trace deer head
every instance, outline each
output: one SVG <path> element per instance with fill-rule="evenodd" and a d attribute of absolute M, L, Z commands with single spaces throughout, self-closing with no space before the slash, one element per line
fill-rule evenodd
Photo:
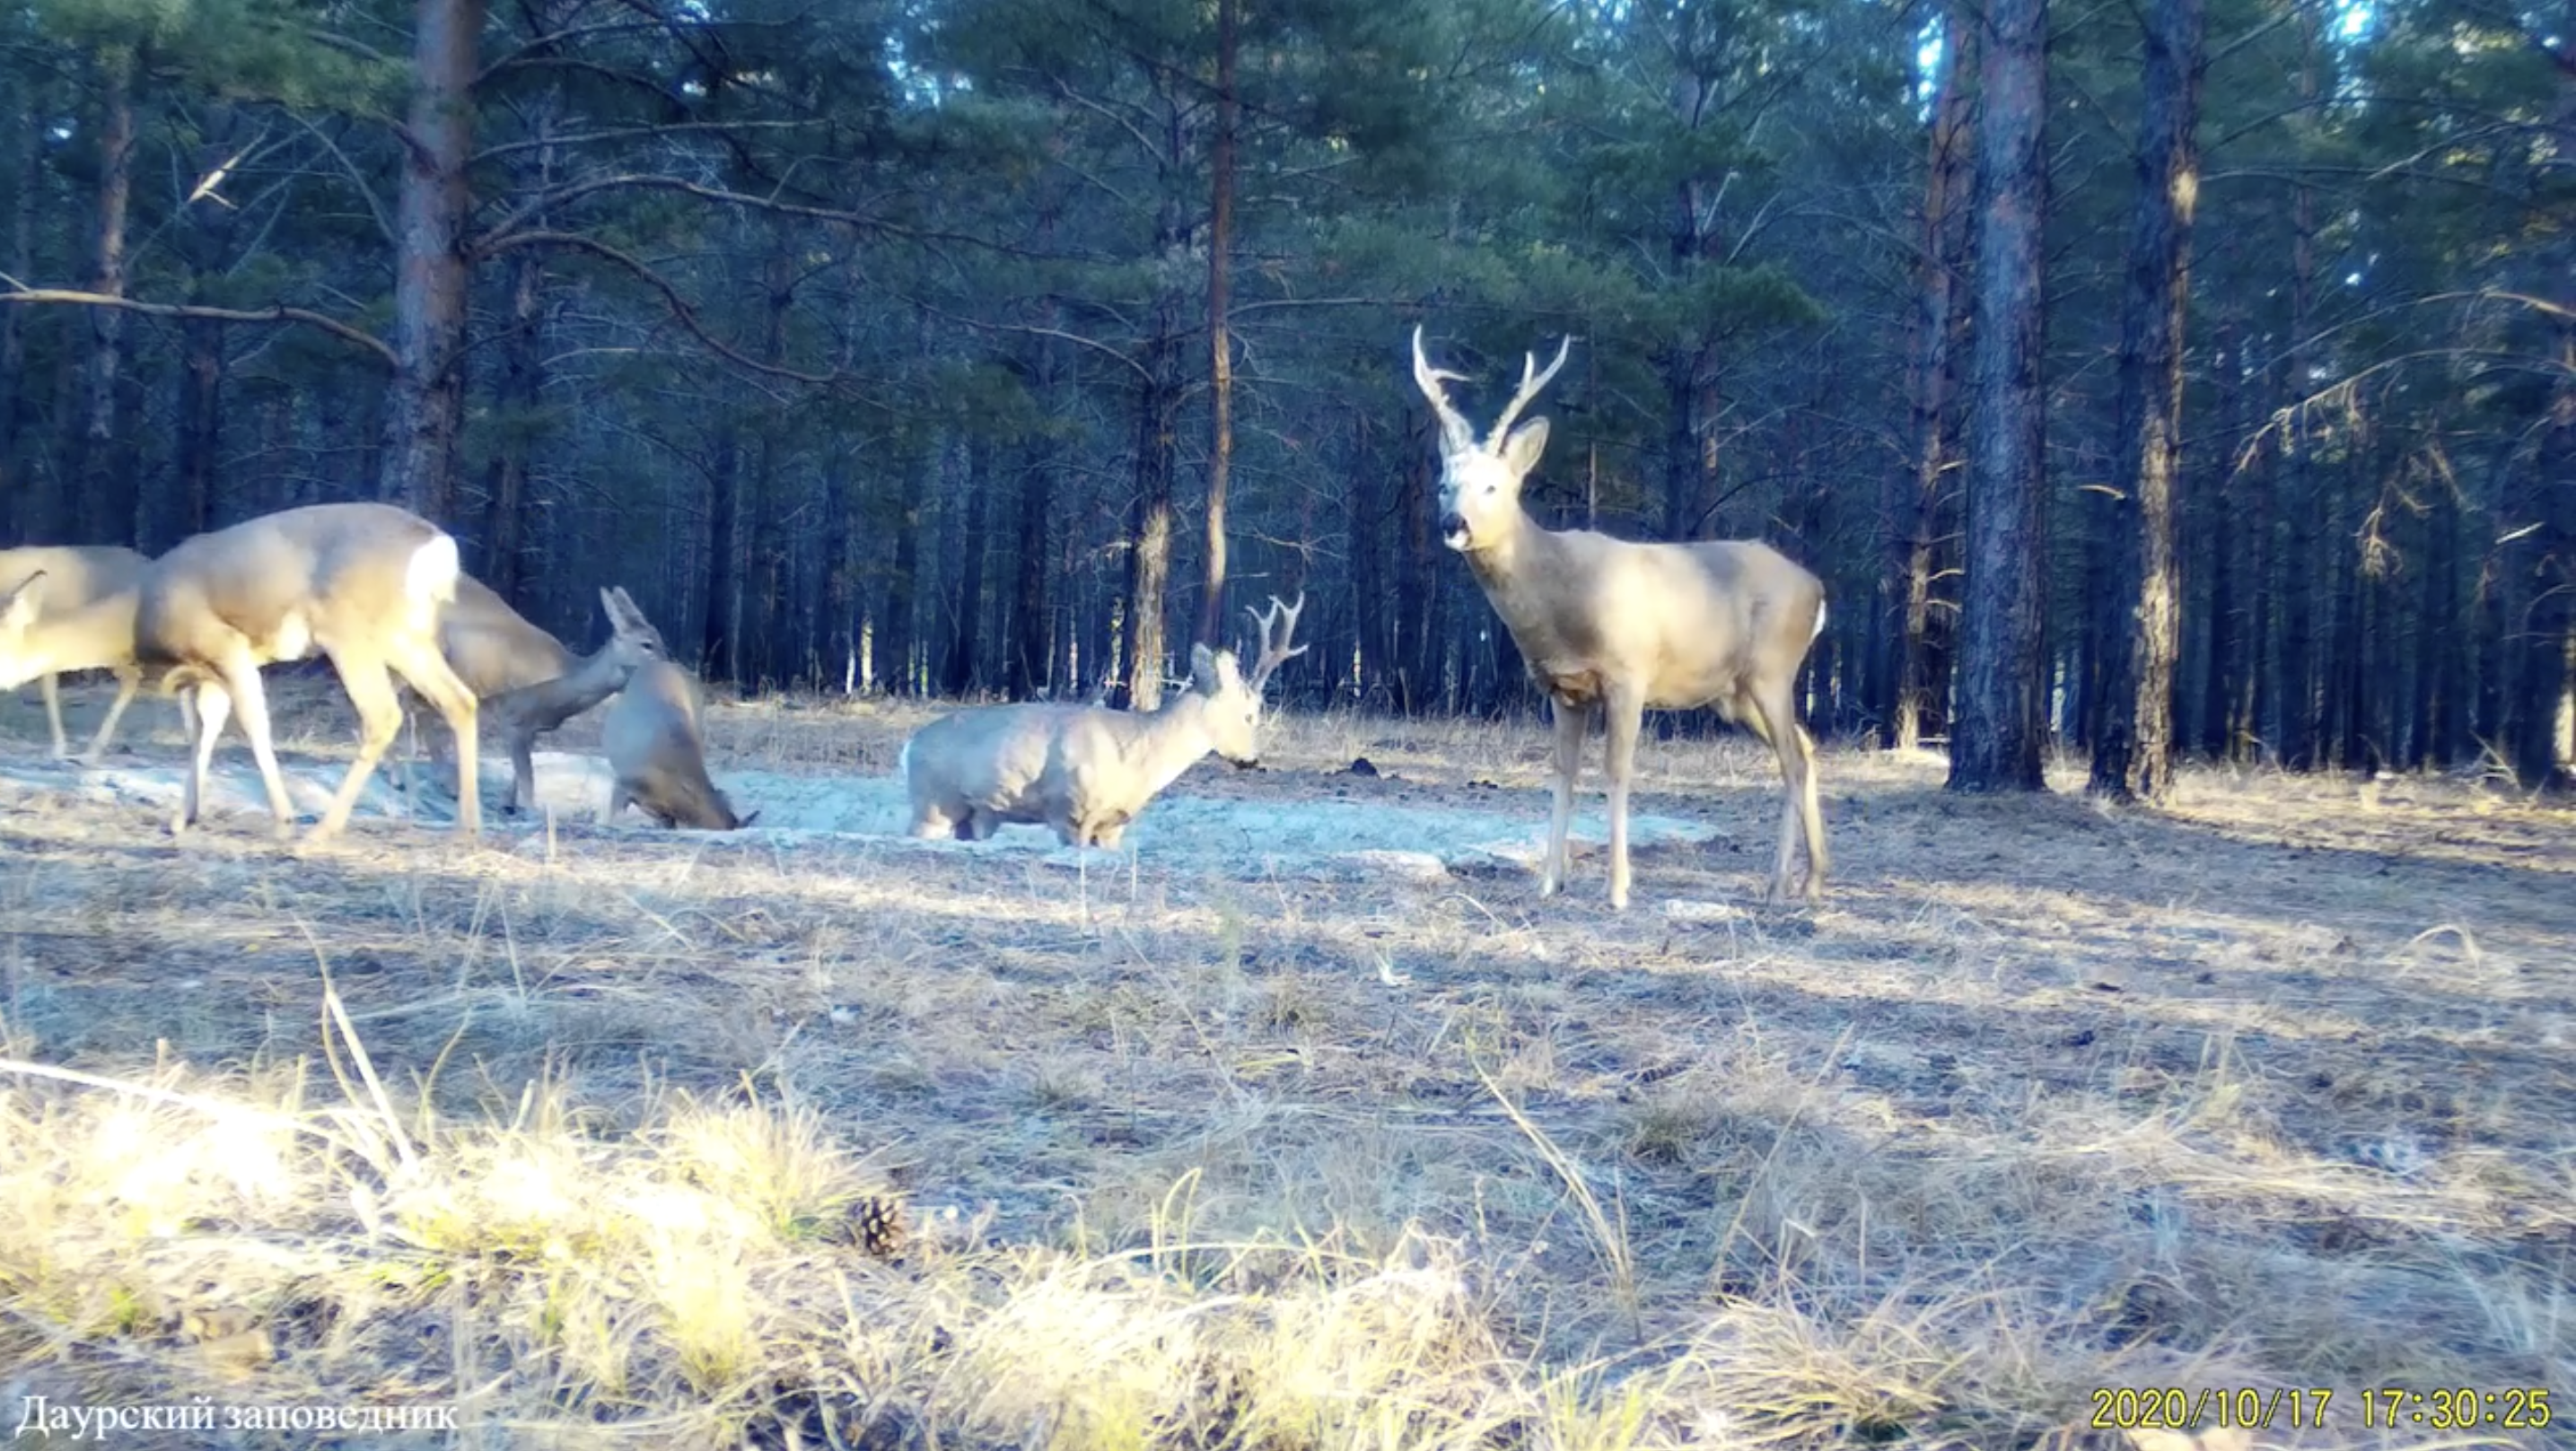
<path fill-rule="evenodd" d="M 1440 494 L 1440 523 L 1444 542 L 1455 551 L 1472 552 L 1511 534 L 1523 516 L 1519 501 L 1524 479 L 1543 453 L 1549 426 L 1544 417 L 1513 427 L 1520 414 L 1566 363 L 1572 338 L 1564 339 L 1554 360 L 1543 372 L 1537 369 L 1534 354 L 1527 354 L 1519 388 L 1482 441 L 1445 393 L 1444 381 L 1464 381 L 1463 375 L 1432 368 L 1424 353 L 1420 326 L 1413 335 L 1414 376 L 1441 424 L 1443 470 Z"/>
<path fill-rule="evenodd" d="M 1193 648 L 1192 690 L 1203 698 L 1213 751 L 1240 768 L 1258 765 L 1258 729 L 1266 684 L 1285 661 L 1306 652 L 1308 646 L 1289 646 L 1303 602 L 1302 592 L 1296 605 L 1284 604 L 1273 595 L 1268 612 L 1246 608 L 1260 630 L 1260 651 L 1250 677 L 1243 677 L 1232 651 L 1209 651 L 1204 644 Z M 1273 640 L 1273 626 L 1282 626 Z"/>
<path fill-rule="evenodd" d="M 669 651 L 658 630 L 636 605 L 622 586 L 601 588 L 600 595 L 605 617 L 611 625 L 612 635 L 608 648 L 619 682 L 642 665 L 669 657 Z"/>

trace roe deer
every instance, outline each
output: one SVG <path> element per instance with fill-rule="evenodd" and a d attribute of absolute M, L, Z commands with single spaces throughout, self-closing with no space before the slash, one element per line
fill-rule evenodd
<path fill-rule="evenodd" d="M 681 826 L 709 830 L 732 830 L 752 825 L 760 812 L 737 817 L 725 795 L 713 785 L 705 765 L 701 705 L 694 680 L 681 667 L 660 658 L 636 667 L 603 721 L 603 744 L 615 778 L 602 824 L 608 824 L 630 800 L 663 827 Z"/>
<path fill-rule="evenodd" d="M 537 738 L 622 690 L 638 666 L 668 658 L 664 639 L 621 587 L 601 589 L 600 596 L 611 637 L 593 654 L 579 658 L 555 636 L 524 618 L 495 592 L 469 575 L 458 578 L 456 598 L 441 617 L 440 644 L 449 664 L 496 723 L 514 772 L 512 806 L 521 812 L 534 809 L 533 747 Z"/>
<path fill-rule="evenodd" d="M 440 711 L 455 736 L 461 780 L 475 780 L 476 700 L 439 651 L 438 622 L 461 577 L 455 539 L 422 518 L 384 503 L 339 503 L 294 508 L 193 537 L 152 563 L 141 582 L 134 629 L 136 659 L 146 667 L 173 666 L 163 689 L 194 689 L 200 716 L 194 755 L 172 831 L 182 832 L 197 819 L 213 749 L 227 718 L 237 710 L 263 778 L 280 837 L 292 834 L 294 813 L 276 761 L 260 666 L 327 653 L 360 720 L 360 749 L 310 840 L 324 840 L 341 830 L 379 760 L 400 729 L 402 712 L 387 673 L 389 667 Z M 477 794 L 459 796 L 455 829 L 470 837 L 481 828 Z"/>
<path fill-rule="evenodd" d="M 1252 612 L 1261 629 L 1261 652 L 1250 679 L 1241 677 L 1234 654 L 1194 645 L 1191 687 L 1151 714 L 1088 706 L 1023 703 L 963 709 L 921 728 L 906 742 L 899 763 L 912 804 L 911 836 L 984 839 L 1005 823 L 1048 824 L 1064 845 L 1116 847 L 1127 824 L 1169 783 L 1211 751 L 1240 766 L 1257 764 L 1262 691 L 1276 668 L 1308 647 L 1288 648 L 1304 598 L 1292 607 L 1273 598 L 1270 613 Z M 1271 628 L 1284 617 L 1285 625 L 1274 643 Z"/>
<path fill-rule="evenodd" d="M 11 689 L 37 678 L 51 727 L 53 756 L 93 767 L 102 759 L 121 717 L 139 690 L 142 674 L 133 657 L 133 623 L 137 585 L 149 561 L 136 551 L 119 546 L 30 547 L 0 551 L 0 689 Z M 76 757 L 69 751 L 61 714 L 57 674 L 92 667 L 115 672 L 120 689 L 87 749 Z"/>
<path fill-rule="evenodd" d="M 1520 500 L 1524 479 L 1542 455 L 1549 428 L 1543 416 L 1513 428 L 1516 418 L 1567 361 L 1570 337 L 1543 373 L 1527 355 L 1519 388 L 1483 441 L 1447 398 L 1442 382 L 1461 378 L 1429 365 L 1418 326 L 1413 335 L 1414 376 L 1441 424 L 1441 532 L 1448 547 L 1462 554 L 1552 705 L 1555 731 L 1552 801 L 1540 895 L 1559 891 L 1566 873 L 1568 820 L 1584 737 L 1596 706 L 1606 718 L 1611 905 L 1623 909 L 1629 898 L 1628 801 L 1643 710 L 1712 705 L 1724 719 L 1746 725 L 1775 751 L 1786 795 L 1768 901 L 1787 896 L 1795 846 L 1802 830 L 1809 863 L 1802 890 L 1810 900 L 1821 894 L 1828 863 L 1811 739 L 1796 718 L 1794 683 L 1807 651 L 1825 624 L 1824 588 L 1815 575 L 1761 541 L 1629 542 L 1586 530 L 1549 531 L 1530 519 Z"/>

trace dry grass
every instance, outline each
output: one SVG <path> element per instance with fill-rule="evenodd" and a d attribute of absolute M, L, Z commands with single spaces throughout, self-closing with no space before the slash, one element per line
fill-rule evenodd
<path fill-rule="evenodd" d="M 1636 911 L 1608 913 L 1597 859 L 1553 902 L 1516 874 L 1359 883 L 1261 879 L 1153 857 L 1078 874 L 1032 854 L 506 826 L 470 850 L 405 825 L 361 824 L 338 846 L 282 853 L 247 819 L 172 844 L 149 812 L 9 790 L 0 835 L 0 1415 L 52 1404 L 453 1405 L 459 1444 L 954 1447 L 2127 1446 L 2090 1426 L 2096 1386 L 2333 1389 L 2324 1429 L 2275 1424 L 2254 1445 L 2545 1445 L 2547 1433 L 2365 1427 L 2364 1387 L 2548 1387 L 2576 1400 L 2576 1055 L 2576 820 L 2463 784 L 2401 780 L 2366 803 L 2351 783 L 2195 774 L 2170 812 L 1945 796 L 1936 761 L 1834 752 L 1825 766 L 1838 891 L 1816 911 L 1749 911 L 1776 817 L 1776 786 L 1747 742 L 1650 743 L 1639 807 L 1726 826 L 1719 849 L 1642 855 Z M 1283 721 L 1260 774 L 1200 768 L 1179 792 L 1543 809 L 1543 730 L 1337 718 Z M 919 708 L 803 701 L 719 708 L 717 768 L 882 773 Z M 341 719 L 306 704 L 298 749 L 341 750 Z M 0 711 L 6 753 L 41 750 L 20 703 Z M 156 714 L 138 751 L 175 760 L 171 721 Z M 265 1432 L 240 1444 L 317 1445 L 312 1433 Z"/>

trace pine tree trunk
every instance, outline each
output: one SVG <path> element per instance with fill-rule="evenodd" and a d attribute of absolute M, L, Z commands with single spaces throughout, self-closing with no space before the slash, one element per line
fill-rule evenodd
<path fill-rule="evenodd" d="M 981 438 L 970 441 L 962 527 L 958 548 L 951 554 L 958 570 L 953 621 L 940 682 L 941 693 L 953 697 L 966 695 L 981 684 L 981 625 L 983 618 L 984 570 L 988 544 L 994 446 Z"/>
<path fill-rule="evenodd" d="M 1882 667 L 1893 695 L 1883 739 L 1897 750 L 1916 750 L 1926 734 L 1927 717 L 1939 713 L 1935 695 L 1947 683 L 1936 676 L 1935 578 L 1943 509 L 1959 436 L 1958 375 L 1966 333 L 1963 283 L 1968 265 L 1968 170 L 1972 143 L 1970 87 L 1978 23 L 1963 0 L 1954 0 L 1944 9 L 1944 43 L 1931 131 L 1916 294 L 1912 466 L 1894 479 L 1885 590 L 1894 617 L 1887 624 L 1888 659 Z"/>
<path fill-rule="evenodd" d="M 157 554 L 210 527 L 217 466 L 222 443 L 225 323 L 196 317 L 182 324 L 183 356 L 177 413 L 177 518 L 151 521 L 139 544 L 147 553 Z"/>
<path fill-rule="evenodd" d="M 919 592 L 919 547 L 931 475 L 942 451 L 935 439 L 925 442 L 916 438 L 902 452 L 895 471 L 899 480 L 900 506 L 894 530 L 894 550 L 889 577 L 884 626 L 875 654 L 880 675 L 889 693 L 908 694 L 920 690 L 915 668 L 920 603 Z"/>
<path fill-rule="evenodd" d="M 2245 665 L 2247 635 L 2238 583 L 2238 539 L 2246 530 L 2231 501 L 2244 497 L 2236 467 L 2245 432 L 2243 406 L 2246 384 L 2242 361 L 2242 328 L 2232 317 L 2220 321 L 2215 338 L 2212 399 L 2217 417 L 2213 440 L 2203 460 L 2201 562 L 2209 577 L 2208 667 L 2203 678 L 2195 732 L 2200 752 L 2211 759 L 2225 759 L 2231 750 L 2232 704 L 2240 687 Z"/>
<path fill-rule="evenodd" d="M 1236 77 L 1240 0 L 1217 0 L 1217 68 L 1214 136 L 1212 141 L 1207 313 L 1211 348 L 1210 449 L 1207 470 L 1205 564 L 1198 639 L 1213 651 L 1223 645 L 1228 558 L 1227 511 L 1233 443 L 1232 406 L 1233 374 L 1228 316 L 1236 182 Z"/>
<path fill-rule="evenodd" d="M 2164 0 L 2148 9 L 2138 194 L 2123 301 L 2123 337 L 2119 365 L 2119 456 L 2114 480 L 2124 506 L 2114 595 L 2133 607 L 2109 643 L 2114 651 L 2104 672 L 2104 728 L 2092 762 L 2091 789 L 2116 797 L 2161 800 L 2172 785 L 2174 677 L 2179 649 L 2179 594 L 2175 542 L 2175 484 L 2180 465 L 2184 327 L 2189 294 L 2190 242 L 2199 182 L 2195 140 L 2203 24 L 2202 0 Z"/>
<path fill-rule="evenodd" d="M 396 223 L 397 262 L 392 343 L 398 361 L 385 412 L 379 495 L 440 524 L 452 522 L 458 437 L 461 424 L 468 293 L 465 234 L 471 206 L 467 169 L 472 155 L 475 113 L 472 91 L 487 0 L 418 0 L 414 85 L 403 143 L 404 160 Z"/>
<path fill-rule="evenodd" d="M 822 654 L 823 689 L 855 690 L 859 679 L 856 564 L 852 557 L 857 460 L 848 448 L 837 449 L 825 467 L 821 540 L 821 579 L 814 634 Z"/>
<path fill-rule="evenodd" d="M 89 514 L 82 531 L 92 543 L 132 544 L 137 538 L 139 504 L 133 453 L 117 423 L 127 314 L 116 306 L 83 308 L 91 337 L 85 366 L 79 467 L 73 471 Z M 132 83 L 139 60 L 133 52 L 118 47 L 100 55 L 101 85 L 92 291 L 105 296 L 122 297 L 126 294 L 127 219 L 131 201 L 135 121 Z"/>
<path fill-rule="evenodd" d="M 1164 659 L 1167 652 L 1166 601 L 1171 569 L 1174 479 L 1182 383 L 1179 366 L 1182 301 L 1177 285 L 1189 237 L 1178 202 L 1167 197 L 1158 214 L 1155 239 L 1162 277 L 1139 359 L 1141 373 L 1136 399 L 1133 483 L 1125 596 L 1125 671 L 1112 703 L 1141 712 L 1157 709 L 1162 701 Z M 1177 155 L 1181 147 L 1176 133 L 1171 138 L 1171 153 Z"/>
<path fill-rule="evenodd" d="M 782 686 L 795 677 L 797 653 L 786 596 L 791 557 L 785 533 L 786 504 L 779 457 L 787 446 L 784 410 L 764 409 L 752 472 L 748 597 L 750 618 L 741 632 L 746 642 L 740 671 L 745 688 Z M 763 277 L 764 319 L 759 361 L 774 368 L 784 360 L 786 320 L 794 302 L 794 259 L 789 238 L 782 234 L 773 244 Z"/>
<path fill-rule="evenodd" d="M 1996 0 L 1989 10 L 1977 159 L 1981 233 L 1977 261 L 1966 590 L 1961 636 L 1958 715 L 1952 733 L 1950 788 L 1961 791 L 2043 790 L 2042 753 L 2046 730 L 2044 395 L 2041 386 L 2043 331 L 2043 226 L 2048 200 L 2042 133 L 2046 110 L 2046 0 Z"/>
<path fill-rule="evenodd" d="M 715 429 L 708 475 L 707 513 L 708 543 L 705 570 L 705 611 L 700 655 L 701 673 L 710 679 L 732 681 L 740 679 L 740 572 L 738 568 L 740 443 L 738 424 L 730 411 Z"/>
<path fill-rule="evenodd" d="M 2462 656 L 2471 623 L 2462 610 L 2460 511 L 2456 499 L 2445 493 L 2432 500 L 2433 516 L 2428 522 L 2429 554 L 2417 633 L 2418 685 L 2423 705 L 2413 766 L 2445 769 L 2456 763 L 2467 676 Z"/>
<path fill-rule="evenodd" d="M 1431 458 L 1429 417 L 1426 413 L 1422 430 L 1408 430 L 1408 445 L 1398 476 L 1395 526 L 1401 542 L 1395 557 L 1395 615 L 1391 630 L 1394 702 L 1398 711 L 1409 715 L 1429 708 L 1434 689 L 1433 662 L 1437 657 L 1430 627 L 1431 596 L 1436 580 L 1431 552 Z"/>
<path fill-rule="evenodd" d="M 37 488 L 33 469 L 20 466 L 18 454 L 29 404 L 23 306 L 0 307 L 0 542 L 34 542 L 61 535 L 53 526 L 53 492 Z M 17 116 L 9 189 L 6 267 L 10 276 L 28 278 L 33 271 L 34 227 L 43 175 L 44 128 L 41 123 L 47 87 L 30 77 Z"/>
<path fill-rule="evenodd" d="M 2292 526 L 2283 544 L 2281 567 L 2281 631 L 2276 701 L 2279 719 L 2271 734 L 2282 765 L 2298 771 L 2317 764 L 2318 692 L 2315 676 L 2315 588 L 2318 553 L 2312 532 Z M 2310 358 L 2314 262 L 2314 195 L 2304 179 L 2294 185 L 2289 345 L 2282 359 L 2279 406 L 2294 408 L 2293 421 L 2282 426 L 2280 471 L 2284 522 L 2321 518 L 2323 505 L 2302 406 Z M 2317 93 L 2317 34 L 2312 14 L 2301 9 L 2304 48 L 2300 82 L 2301 100 L 2313 101 Z"/>
<path fill-rule="evenodd" d="M 541 403 L 544 384 L 544 331 L 541 307 L 543 264 L 535 248 L 525 248 L 511 259 L 511 324 L 501 348 L 502 375 L 497 398 L 502 425 L 486 476 L 485 544 L 480 578 L 504 599 L 525 610 L 528 602 L 522 597 L 533 420 Z"/>
<path fill-rule="evenodd" d="M 2517 780 L 2526 787 L 2559 795 L 2576 789 L 2576 776 L 2570 775 L 2569 717 L 2576 708 L 2576 382 L 2566 381 L 2576 370 L 2576 325 L 2559 323 L 2556 342 L 2561 375 L 2534 463 L 2538 497 L 2530 550 L 2529 606 L 2522 635 L 2521 688 L 2511 752 Z"/>
<path fill-rule="evenodd" d="M 1055 680 L 1048 585 L 1053 527 L 1053 450 L 1036 448 L 1021 451 L 1017 483 L 1017 540 L 1004 667 L 1004 691 L 1013 700 L 1028 700 Z"/>

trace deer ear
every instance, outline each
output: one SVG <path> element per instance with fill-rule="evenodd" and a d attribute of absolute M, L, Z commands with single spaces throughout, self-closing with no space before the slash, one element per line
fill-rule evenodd
<path fill-rule="evenodd" d="M 0 595 L 0 628 L 23 629 L 33 624 L 37 612 L 36 583 L 44 577 L 44 570 L 33 573 L 5 593 Z"/>
<path fill-rule="evenodd" d="M 1506 439 L 1500 451 L 1500 455 L 1516 481 L 1525 476 L 1538 462 L 1546 444 L 1549 431 L 1548 419 L 1541 417 L 1529 421 L 1514 429 Z"/>
<path fill-rule="evenodd" d="M 1205 644 L 1194 644 L 1192 652 L 1192 678 L 1194 686 L 1203 693 L 1212 694 L 1219 688 L 1218 657 L 1211 652 Z"/>

